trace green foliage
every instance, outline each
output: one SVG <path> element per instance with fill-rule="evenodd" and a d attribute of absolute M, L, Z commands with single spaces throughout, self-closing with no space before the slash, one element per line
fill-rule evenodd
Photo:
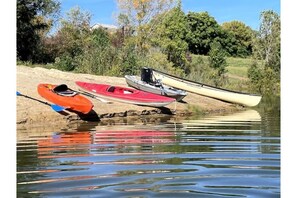
<path fill-rule="evenodd" d="M 175 71 L 173 67 L 173 63 L 168 61 L 167 56 L 159 51 L 157 50 L 150 50 L 150 54 L 149 52 L 146 57 L 141 59 L 141 64 L 139 64 L 143 67 L 144 66 L 150 67 L 161 71 Z"/>
<path fill-rule="evenodd" d="M 74 69 L 79 72 L 92 73 L 100 75 L 102 75 L 108 70 L 111 68 L 111 63 L 116 55 L 116 53 L 113 48 L 112 48 L 110 39 L 108 33 L 103 29 L 99 28 L 92 31 L 87 34 L 84 39 L 84 43 L 82 45 L 82 53 L 75 57 L 78 61 L 78 66 Z"/>
<path fill-rule="evenodd" d="M 264 61 L 264 66 L 253 65 L 248 71 L 248 76 L 250 80 L 252 88 L 263 94 L 269 94 L 280 95 L 280 33 L 280 18 L 277 13 L 270 10 L 261 12 L 261 20 L 260 29 L 257 33 L 254 42 L 254 55 L 255 59 L 259 59 Z"/>
<path fill-rule="evenodd" d="M 135 46 L 131 45 L 128 45 L 124 47 L 121 54 L 121 64 L 120 71 L 122 76 L 127 75 L 134 75 L 138 72 L 139 68 L 138 63 L 138 57 L 135 50 Z"/>
<path fill-rule="evenodd" d="M 199 55 L 195 55 L 192 60 L 190 64 L 189 62 L 189 74 L 187 75 L 187 79 L 208 84 L 212 84 L 213 83 L 212 78 L 212 74 L 214 73 L 214 69 L 209 66 L 209 62 L 208 57 Z"/>
<path fill-rule="evenodd" d="M 58 68 L 60 67 L 68 69 L 68 71 L 74 70 L 78 66 L 73 62 L 77 62 L 76 58 L 80 56 L 84 53 L 84 46 L 89 44 L 90 28 L 90 14 L 87 12 L 83 12 L 77 7 L 70 10 L 67 14 L 67 18 L 61 21 L 61 27 L 56 35 L 52 39 L 55 46 L 57 48 L 56 53 L 56 57 L 60 57 L 60 62 L 55 63 Z M 64 64 L 70 64 L 67 66 Z"/>
<path fill-rule="evenodd" d="M 146 54 L 150 48 L 150 40 L 152 35 L 156 28 L 156 25 L 163 20 L 155 20 L 156 17 L 163 13 L 165 13 L 172 9 L 175 5 L 176 0 L 140 0 L 142 1 L 136 0 L 117 0 L 117 6 L 119 11 L 118 18 L 118 23 L 123 27 L 127 28 L 127 36 L 134 36 L 134 43 L 137 49 L 137 53 L 141 56 Z M 155 21 L 152 23 L 150 22 Z"/>
<path fill-rule="evenodd" d="M 55 66 L 59 69 L 63 71 L 70 71 L 74 70 L 74 69 L 76 65 L 71 56 L 71 55 L 64 53 L 61 57 L 57 57 L 55 60 Z"/>
<path fill-rule="evenodd" d="M 260 93 L 264 95 L 271 95 L 269 94 L 279 95 L 280 93 L 280 84 L 278 78 L 278 73 L 269 67 L 260 67 L 255 63 L 249 68 L 248 72 L 248 76 L 250 80 L 250 85 L 252 90 L 256 90 L 259 94 Z"/>
<path fill-rule="evenodd" d="M 227 63 L 226 62 L 225 53 L 223 49 L 222 48 L 221 44 L 217 42 L 213 42 L 211 45 L 211 49 L 209 53 L 209 59 L 210 67 L 214 69 L 215 69 L 216 72 L 213 74 L 213 78 L 215 86 L 222 86 L 224 83 L 225 78 L 224 74 L 226 73 L 226 67 Z"/>
<path fill-rule="evenodd" d="M 26 61 L 39 62 L 39 57 L 41 54 L 40 50 L 41 48 L 40 42 L 44 32 L 48 31 L 52 25 L 52 19 L 48 18 L 56 15 L 54 14 L 59 13 L 60 3 L 54 0 L 37 0 L 39 1 L 33 0 L 18 0 L 17 3 L 17 58 L 22 61 Z"/>
<path fill-rule="evenodd" d="M 252 47 L 253 31 L 250 27 L 246 26 L 243 22 L 237 21 L 233 21 L 229 22 L 226 22 L 222 24 L 222 28 L 229 33 L 230 40 L 232 51 L 228 52 L 233 56 L 242 57 L 246 57 L 251 55 L 252 53 Z"/>
<path fill-rule="evenodd" d="M 255 58 L 258 58 L 264 60 L 266 66 L 271 68 L 276 72 L 280 72 L 280 22 L 280 18 L 278 14 L 271 10 L 267 10 L 269 11 L 265 11 L 261 12 L 261 19 L 260 28 L 258 32 L 254 41 L 255 48 L 254 51 Z"/>
<path fill-rule="evenodd" d="M 156 20 L 162 20 L 157 27 L 153 38 L 154 45 L 160 47 L 162 52 L 167 55 L 168 61 L 172 62 L 174 66 L 186 70 L 186 64 L 187 60 L 186 58 L 186 54 L 188 50 L 188 45 L 186 41 L 186 37 L 189 32 L 189 27 L 187 23 L 185 14 L 181 9 L 181 4 L 180 4 L 168 12 L 160 16 Z"/>
<path fill-rule="evenodd" d="M 270 93 L 278 94 L 280 83 L 280 17 L 272 11 L 265 11 L 261 13 L 260 31 L 254 32 L 242 22 L 236 21 L 227 22 L 220 26 L 215 19 L 206 12 L 190 12 L 186 15 L 181 8 L 181 1 L 167 0 L 147 0 L 143 1 L 125 0 L 119 0 L 121 6 L 118 23 L 123 26 L 114 33 L 101 29 L 90 30 L 91 13 L 82 11 L 77 7 L 69 11 L 66 18 L 62 19 L 58 31 L 51 36 L 47 35 L 59 10 L 59 3 L 54 0 L 17 0 L 17 54 L 18 62 L 30 64 L 47 63 L 53 64 L 57 69 L 101 75 L 123 76 L 127 74 L 136 75 L 140 73 L 140 68 L 145 66 L 154 68 L 184 78 L 212 85 L 242 89 L 246 89 L 246 83 L 241 83 L 249 77 L 252 92 L 256 91 L 263 94 Z M 252 59 L 226 58 L 227 56 L 246 57 L 250 56 L 252 51 L 257 63 L 252 64 Z M 230 79 L 226 85 L 227 73 Z M 230 84 L 238 84 L 234 87 Z"/>
<path fill-rule="evenodd" d="M 195 54 L 200 54 L 205 55 L 209 52 L 211 47 L 210 46 L 212 42 L 221 40 L 220 39 L 220 37 L 223 33 L 222 29 L 215 19 L 208 14 L 208 12 L 203 12 L 199 13 L 193 12 L 189 12 L 187 15 L 187 20 L 190 27 L 190 34 L 189 34 L 187 39 L 189 47 L 190 52 L 194 53 Z"/>

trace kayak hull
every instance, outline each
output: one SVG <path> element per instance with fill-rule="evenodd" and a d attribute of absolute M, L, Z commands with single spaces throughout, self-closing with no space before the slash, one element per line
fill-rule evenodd
<path fill-rule="evenodd" d="M 139 90 L 140 90 L 156 94 L 174 98 L 178 101 L 181 101 L 186 95 L 187 97 L 187 92 L 186 92 L 182 90 L 176 89 L 165 85 L 157 86 L 156 85 L 147 83 L 141 80 L 135 76 L 125 75 L 126 83 L 130 86 Z"/>
<path fill-rule="evenodd" d="M 111 100 L 119 102 L 132 104 L 146 106 L 158 107 L 162 107 L 167 105 L 177 100 L 175 100 L 175 99 L 158 95 L 138 90 L 135 89 L 118 86 L 113 86 L 105 84 L 100 84 L 77 81 L 75 83 L 84 90 L 95 95 L 108 100 Z"/>
<path fill-rule="evenodd" d="M 55 104 L 74 111 L 84 113 L 82 114 L 87 114 L 92 110 L 93 106 L 92 102 L 83 96 L 79 94 L 76 94 L 72 96 L 66 96 L 60 95 L 53 91 L 53 89 L 58 86 L 57 85 L 49 84 L 39 84 L 37 88 L 37 90 L 40 96 L 51 102 Z"/>

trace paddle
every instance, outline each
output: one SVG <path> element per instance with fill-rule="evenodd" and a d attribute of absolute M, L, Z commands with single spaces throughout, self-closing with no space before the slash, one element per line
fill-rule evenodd
<path fill-rule="evenodd" d="M 58 105 L 52 104 L 50 104 L 46 102 L 36 99 L 26 95 L 22 94 L 21 93 L 17 91 L 16 94 L 18 96 L 23 96 L 23 97 L 31 99 L 47 105 L 50 106 L 51 106 L 51 107 L 54 111 L 59 112 L 65 110 L 65 108 Z"/>
<path fill-rule="evenodd" d="M 104 103 L 108 103 L 108 104 L 113 102 L 109 101 L 108 101 L 95 95 L 84 91 L 80 89 L 79 88 L 80 92 L 76 91 L 76 92 L 84 95 L 98 100 Z"/>

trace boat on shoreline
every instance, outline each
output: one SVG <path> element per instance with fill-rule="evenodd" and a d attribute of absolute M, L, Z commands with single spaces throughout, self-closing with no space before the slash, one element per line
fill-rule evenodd
<path fill-rule="evenodd" d="M 181 101 L 186 95 L 187 97 L 187 92 L 186 92 L 182 90 L 176 89 L 172 87 L 161 84 L 163 83 L 153 82 L 146 82 L 140 79 L 139 77 L 130 75 L 125 75 L 125 78 L 126 82 L 129 86 L 134 88 L 140 90 L 147 92 L 153 93 L 155 94 L 173 98 L 177 99 L 175 100 L 177 101 Z"/>
<path fill-rule="evenodd" d="M 92 110 L 93 106 L 92 102 L 77 92 L 70 89 L 64 84 L 60 85 L 46 84 L 39 84 L 37 88 L 37 90 L 40 96 L 53 103 L 60 106 L 74 111 L 84 113 L 82 114 L 87 114 Z"/>
<path fill-rule="evenodd" d="M 228 102 L 233 103 L 239 104 L 244 106 L 251 107 L 258 105 L 261 100 L 262 96 L 260 95 L 253 94 L 234 91 L 216 87 L 201 83 L 188 80 L 184 79 L 159 71 L 152 69 L 153 77 L 154 78 L 169 86 L 176 87 L 174 88 L 180 89 L 197 94 L 209 97 Z"/>
<path fill-rule="evenodd" d="M 77 81 L 75 83 L 84 90 L 88 92 L 108 100 L 113 100 L 119 102 L 127 103 L 132 104 L 144 106 L 158 107 L 162 107 L 167 105 L 177 100 L 175 100 L 175 99 L 146 92 L 140 90 L 136 90 L 136 89 L 110 85 L 106 84 L 100 84 Z"/>

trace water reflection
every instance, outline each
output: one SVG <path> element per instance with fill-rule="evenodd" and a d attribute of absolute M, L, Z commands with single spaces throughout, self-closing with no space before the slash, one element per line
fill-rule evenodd
<path fill-rule="evenodd" d="M 192 118 L 174 123 L 170 120 L 163 123 L 146 123 L 142 125 L 127 125 L 95 126 L 89 130 L 80 131 L 48 132 L 22 132 L 22 135 L 18 135 L 17 154 L 17 184 L 18 196 L 23 197 L 45 196 L 62 197 L 68 196 L 91 197 L 149 197 L 153 196 L 174 197 L 240 197 L 244 196 L 259 197 L 279 197 L 280 187 L 280 146 L 279 129 L 274 128 L 272 133 L 263 128 L 263 121 L 259 113 L 253 109 L 224 116 L 212 116 L 205 118 Z"/>

